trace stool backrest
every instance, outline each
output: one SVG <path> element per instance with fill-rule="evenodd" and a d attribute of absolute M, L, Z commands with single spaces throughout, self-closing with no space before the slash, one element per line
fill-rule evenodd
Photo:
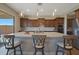
<path fill-rule="evenodd" d="M 5 48 L 8 44 L 9 47 L 9 45 L 13 47 L 14 47 L 14 40 L 15 36 L 13 35 L 4 35 L 4 42 Z"/>
<path fill-rule="evenodd" d="M 46 35 L 32 35 L 33 39 L 33 42 L 34 46 L 39 45 L 40 45 L 44 46 L 45 38 L 46 40 Z"/>
<path fill-rule="evenodd" d="M 68 35 L 64 36 L 64 48 L 67 46 L 72 46 L 73 48 L 73 41 L 77 39 L 77 36 L 73 35 Z"/>

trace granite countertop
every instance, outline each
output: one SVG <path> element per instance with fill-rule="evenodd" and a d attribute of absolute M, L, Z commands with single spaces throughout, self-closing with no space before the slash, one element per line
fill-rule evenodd
<path fill-rule="evenodd" d="M 16 32 L 18 33 L 14 33 L 10 34 L 13 35 L 13 34 L 17 37 L 32 37 L 32 35 L 47 35 L 47 37 L 61 37 L 65 34 L 61 33 L 55 32 L 36 32 L 38 33 L 32 32 Z"/>

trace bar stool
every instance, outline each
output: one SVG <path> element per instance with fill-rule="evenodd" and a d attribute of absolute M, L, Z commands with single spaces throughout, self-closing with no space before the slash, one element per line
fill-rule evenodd
<path fill-rule="evenodd" d="M 7 50 L 6 56 L 7 55 L 8 55 L 10 49 L 14 49 L 14 55 L 16 55 L 16 48 L 19 47 L 20 49 L 21 54 L 24 54 L 22 52 L 21 45 L 21 41 L 15 42 L 14 41 L 15 36 L 13 35 L 4 35 L 4 43 L 5 47 Z"/>
<path fill-rule="evenodd" d="M 34 54 L 36 55 L 37 51 L 41 51 L 43 56 L 44 54 L 44 44 L 46 37 L 46 35 L 32 35 L 33 39 L 33 45 L 35 50 Z"/>
<path fill-rule="evenodd" d="M 73 35 L 65 35 L 67 36 L 63 36 L 64 40 L 63 42 L 57 42 L 57 43 L 56 47 L 57 45 L 56 54 L 57 56 L 58 52 L 62 52 L 63 56 L 66 49 L 67 50 L 71 56 L 71 53 L 72 55 L 71 51 L 73 48 L 73 42 L 76 38 L 77 40 L 77 36 Z"/>

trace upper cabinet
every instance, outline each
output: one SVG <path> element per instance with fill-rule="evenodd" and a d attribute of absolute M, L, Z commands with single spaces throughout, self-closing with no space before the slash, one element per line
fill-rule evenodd
<path fill-rule="evenodd" d="M 24 18 L 20 18 L 20 26 L 23 27 L 28 26 L 28 25 L 27 22 L 28 24 L 28 19 Z"/>
<path fill-rule="evenodd" d="M 55 27 L 59 25 L 63 25 L 64 21 L 63 18 L 51 19 L 37 18 L 39 19 L 30 19 L 24 18 L 20 18 L 20 23 L 21 27 L 28 27 L 26 26 L 31 27 L 38 27 L 42 25 L 42 26 L 47 27 Z"/>
<path fill-rule="evenodd" d="M 76 18 L 78 18 L 79 20 L 79 9 L 77 9 L 76 11 L 75 9 L 75 14 Z"/>
<path fill-rule="evenodd" d="M 76 19 L 75 19 L 78 26 L 79 28 L 79 9 L 75 10 L 75 15 Z"/>
<path fill-rule="evenodd" d="M 55 25 L 55 20 L 53 20 L 47 19 L 49 20 L 45 20 L 45 27 L 55 27 L 56 23 Z"/>
<path fill-rule="evenodd" d="M 63 25 L 64 23 L 64 18 L 56 18 L 56 24 L 59 25 Z"/>

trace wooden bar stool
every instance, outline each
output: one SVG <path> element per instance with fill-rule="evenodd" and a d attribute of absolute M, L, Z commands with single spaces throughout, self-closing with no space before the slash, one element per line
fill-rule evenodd
<path fill-rule="evenodd" d="M 58 52 L 62 52 L 63 55 L 66 49 L 67 50 L 71 56 L 71 53 L 72 55 L 71 51 L 73 48 L 73 42 L 76 38 L 77 40 L 77 36 L 73 35 L 65 35 L 67 36 L 63 36 L 64 40 L 63 42 L 58 42 L 57 45 L 56 54 L 57 56 Z M 60 48 L 61 48 L 61 49 L 60 50 Z"/>
<path fill-rule="evenodd" d="M 46 37 L 46 35 L 32 35 L 33 39 L 33 45 L 35 49 L 34 55 L 35 54 L 36 56 L 37 51 L 41 51 L 43 56 L 44 54 L 44 44 Z"/>
<path fill-rule="evenodd" d="M 4 43 L 5 47 L 7 50 L 6 56 L 7 55 L 8 55 L 10 49 L 14 49 L 14 55 L 16 55 L 16 48 L 19 47 L 20 49 L 21 54 L 24 54 L 22 52 L 21 45 L 21 41 L 15 42 L 14 41 L 15 36 L 13 35 L 4 35 Z"/>

